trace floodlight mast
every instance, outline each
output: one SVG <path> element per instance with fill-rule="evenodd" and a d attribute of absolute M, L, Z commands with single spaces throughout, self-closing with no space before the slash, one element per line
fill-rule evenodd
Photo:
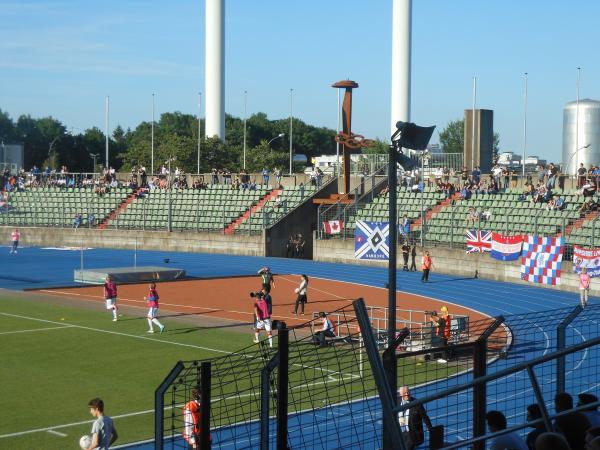
<path fill-rule="evenodd" d="M 389 223 L 389 253 L 388 276 L 388 340 L 389 358 L 383 360 L 392 392 L 397 392 L 397 361 L 395 349 L 389 348 L 396 345 L 396 302 L 397 280 L 397 244 L 398 236 L 397 203 L 397 170 L 398 160 L 402 161 L 407 168 L 414 163 L 402 153 L 402 147 L 409 149 L 426 149 L 435 127 L 421 127 L 409 122 L 397 121 L 396 130 L 391 137 L 391 143 L 389 147 L 388 181 L 389 201 L 388 219 Z"/>

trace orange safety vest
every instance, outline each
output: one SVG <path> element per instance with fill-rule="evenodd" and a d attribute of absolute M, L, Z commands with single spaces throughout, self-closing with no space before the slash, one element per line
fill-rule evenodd
<path fill-rule="evenodd" d="M 429 256 L 423 256 L 422 261 L 422 269 L 430 269 L 432 262 L 431 257 Z"/>
<path fill-rule="evenodd" d="M 190 444 L 198 444 L 200 430 L 201 412 L 199 402 L 192 400 L 187 402 L 183 408 L 184 423 L 183 438 Z"/>

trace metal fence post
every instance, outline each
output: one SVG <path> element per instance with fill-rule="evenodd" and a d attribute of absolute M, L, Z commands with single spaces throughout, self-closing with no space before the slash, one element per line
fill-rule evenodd
<path fill-rule="evenodd" d="M 163 450 L 164 446 L 164 394 L 171 384 L 174 381 L 184 368 L 184 364 L 180 361 L 178 361 L 171 371 L 155 391 L 155 421 L 154 446 L 155 450 Z"/>
<path fill-rule="evenodd" d="M 271 386 L 270 381 L 270 377 L 272 372 L 279 364 L 280 353 L 278 351 L 273 358 L 269 361 L 261 371 L 261 388 L 260 399 L 261 403 L 260 416 L 260 450 L 269 450 L 269 430 L 270 420 L 269 415 L 271 394 L 270 390 Z"/>
<path fill-rule="evenodd" d="M 210 422 L 211 400 L 211 361 L 204 361 L 201 363 L 200 380 L 201 411 L 200 430 L 200 450 L 210 450 L 211 445 L 210 436 Z"/>
<path fill-rule="evenodd" d="M 561 323 L 557 326 L 557 350 L 563 350 L 566 345 L 566 329 L 571 322 L 583 311 L 582 305 L 577 305 Z M 557 366 L 556 371 L 557 369 L 556 393 L 565 392 L 565 378 L 566 374 L 565 363 L 565 356 L 561 356 L 556 359 Z"/>
<path fill-rule="evenodd" d="M 383 364 L 379 354 L 377 346 L 363 298 L 353 301 L 353 305 L 364 341 L 364 346 L 370 363 L 382 406 L 384 422 L 387 424 L 384 430 L 387 430 L 388 434 L 386 441 L 390 446 L 384 448 L 394 450 L 406 450 L 406 447 L 395 412 L 396 400 L 396 393 L 390 389 L 390 382 L 387 378 Z"/>
<path fill-rule="evenodd" d="M 285 322 L 281 322 L 278 331 L 278 344 L 279 358 L 277 400 L 277 450 L 288 450 L 287 442 L 288 434 L 288 395 L 289 373 L 289 331 Z"/>

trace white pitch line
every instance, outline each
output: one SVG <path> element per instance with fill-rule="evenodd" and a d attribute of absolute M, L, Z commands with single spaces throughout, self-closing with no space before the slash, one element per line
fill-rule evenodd
<path fill-rule="evenodd" d="M 59 432 L 51 429 L 47 430 L 48 433 L 56 435 L 62 437 L 67 437 L 68 435 L 64 433 Z"/>
<path fill-rule="evenodd" d="M 151 341 L 156 344 L 161 343 L 190 348 L 200 349 L 213 352 L 227 354 L 231 354 L 235 352 L 232 352 L 190 344 L 188 344 L 142 336 L 132 334 L 89 327 L 79 325 L 69 324 L 71 328 L 76 328 L 103 333 L 134 338 L 137 339 Z M 0 315 L 48 323 L 59 325 L 63 325 L 59 322 L 53 321 L 31 317 L 0 312 Z"/>
<path fill-rule="evenodd" d="M 62 325 L 64 326 L 50 327 L 34 329 L 20 330 L 19 330 L 4 332 L 0 332 L 0 335 L 14 334 L 23 333 L 42 331 L 43 331 L 72 328 L 72 325 Z"/>

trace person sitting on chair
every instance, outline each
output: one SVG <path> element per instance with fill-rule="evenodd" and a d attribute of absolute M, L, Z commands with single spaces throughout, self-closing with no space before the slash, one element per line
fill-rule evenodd
<path fill-rule="evenodd" d="M 315 333 L 315 341 L 318 342 L 321 347 L 326 347 L 325 338 L 328 337 L 332 338 L 336 337 L 335 330 L 333 323 L 327 316 L 326 312 L 320 312 L 319 316 L 322 320 L 322 326 L 321 330 Z"/>

